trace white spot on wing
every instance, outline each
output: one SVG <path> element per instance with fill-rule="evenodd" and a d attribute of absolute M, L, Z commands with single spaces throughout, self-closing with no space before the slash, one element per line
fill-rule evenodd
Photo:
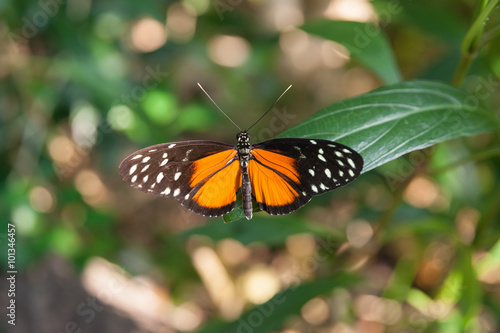
<path fill-rule="evenodd" d="M 320 187 L 322 190 L 323 190 L 330 189 L 322 183 L 321 182 Z"/>
<path fill-rule="evenodd" d="M 340 166 L 344 167 L 345 166 L 343 162 L 341 160 L 337 160 L 337 162 Z"/>
<path fill-rule="evenodd" d="M 136 164 L 132 166 L 129 171 L 129 175 L 131 175 L 136 171 L 138 166 L 136 165 L 138 164 Z"/>
<path fill-rule="evenodd" d="M 144 163 L 148 162 L 151 158 L 152 157 L 147 156 L 145 157 L 144 158 L 141 162 Z"/>
<path fill-rule="evenodd" d="M 177 172 L 176 174 L 175 172 L 174 179 L 176 182 L 180 177 L 182 174 L 181 172 Z"/>
<path fill-rule="evenodd" d="M 173 148 L 176 144 L 171 144 L 167 147 L 169 148 Z"/>
<path fill-rule="evenodd" d="M 332 174 L 331 176 L 331 171 L 327 168 L 326 170 L 325 168 L 325 173 L 328 178 L 331 178 Z"/>
<path fill-rule="evenodd" d="M 156 180 L 157 181 L 155 182 L 160 183 L 164 176 L 163 172 L 161 172 L 157 175 Z"/>
<path fill-rule="evenodd" d="M 311 185 L 311 188 L 313 192 L 318 193 L 318 189 L 317 188 L 315 185 Z"/>
<path fill-rule="evenodd" d="M 145 175 L 147 176 L 144 176 L 143 181 L 144 183 L 147 182 L 147 181 L 149 177 L 149 175 Z"/>
<path fill-rule="evenodd" d="M 344 174 L 342 170 L 339 170 L 339 176 L 342 177 L 344 176 Z"/>
<path fill-rule="evenodd" d="M 149 168 L 150 164 L 147 164 L 146 167 L 145 165 L 141 171 L 142 174 L 144 172 Z"/>
<path fill-rule="evenodd" d="M 186 195 L 184 198 L 186 200 L 190 199 L 189 198 L 189 193 L 187 194 Z"/>
<path fill-rule="evenodd" d="M 310 169 L 308 170 L 312 177 L 313 176 L 314 178 L 315 174 L 315 173 L 313 169 Z"/>
<path fill-rule="evenodd" d="M 320 154 L 324 154 L 324 153 L 323 149 L 320 148 L 318 152 Z"/>
<path fill-rule="evenodd" d="M 137 179 L 137 175 L 136 175 L 132 177 L 131 182 L 135 182 Z"/>
<path fill-rule="evenodd" d="M 350 158 L 347 158 L 348 163 L 350 164 L 352 168 L 356 168 L 354 161 Z"/>
<path fill-rule="evenodd" d="M 174 190 L 173 195 L 175 197 L 180 194 L 180 189 L 178 188 Z"/>
<path fill-rule="evenodd" d="M 138 159 L 142 157 L 144 155 L 138 154 L 140 155 L 137 155 L 130 159 L 133 160 Z"/>
<path fill-rule="evenodd" d="M 166 159 L 165 158 L 169 155 L 167 153 L 163 153 L 162 158 Z"/>
<path fill-rule="evenodd" d="M 349 169 L 349 171 L 348 172 L 351 177 L 354 177 L 355 176 L 355 172 L 354 174 L 353 170 Z"/>
<path fill-rule="evenodd" d="M 152 149 L 147 152 L 154 152 L 158 150 L 156 149 Z"/>
<path fill-rule="evenodd" d="M 318 155 L 318 157 L 321 161 L 326 162 L 326 160 L 324 156 L 322 155 Z"/>
<path fill-rule="evenodd" d="M 168 160 L 169 159 L 165 159 L 161 162 L 160 166 L 163 166 L 167 164 Z"/>
<path fill-rule="evenodd" d="M 171 191 L 170 187 L 168 187 L 162 192 L 160 193 L 164 195 L 169 195 Z"/>
<path fill-rule="evenodd" d="M 318 143 L 314 140 L 310 140 L 310 141 L 312 144 L 316 144 Z"/>
<path fill-rule="evenodd" d="M 351 151 L 345 148 L 344 147 L 343 152 L 350 154 L 351 154 Z"/>
<path fill-rule="evenodd" d="M 335 151 L 335 153 L 338 157 L 342 158 L 343 156 L 343 154 L 339 151 Z"/>

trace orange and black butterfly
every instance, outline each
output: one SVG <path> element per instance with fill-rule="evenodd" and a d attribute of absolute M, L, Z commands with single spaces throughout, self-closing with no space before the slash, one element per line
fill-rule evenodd
<path fill-rule="evenodd" d="M 233 145 L 206 140 L 176 142 L 159 144 L 142 149 L 132 154 L 122 161 L 119 170 L 121 177 L 131 186 L 144 192 L 178 200 L 181 204 L 197 214 L 213 217 L 221 216 L 233 210 L 236 205 L 237 193 L 241 188 L 244 214 L 250 221 L 253 212 L 252 197 L 257 203 L 258 207 L 272 215 L 288 214 L 305 205 L 312 197 L 335 189 L 351 182 L 360 175 L 363 167 L 363 159 L 356 151 L 344 145 L 327 140 L 295 138 L 274 139 L 251 145 L 248 130 L 241 130 L 237 135 L 237 144 Z"/>

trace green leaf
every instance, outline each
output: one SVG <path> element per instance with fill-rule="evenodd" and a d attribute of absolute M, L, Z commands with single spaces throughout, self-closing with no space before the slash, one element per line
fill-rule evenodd
<path fill-rule="evenodd" d="M 395 83 L 401 81 L 401 76 L 396 64 L 388 39 L 384 32 L 377 26 L 371 23 L 367 23 L 346 21 L 335 21 L 324 19 L 311 21 L 300 27 L 304 31 L 338 43 L 344 46 L 350 53 L 352 57 L 360 62 L 375 73 L 387 84 Z"/>
<path fill-rule="evenodd" d="M 447 140 L 497 130 L 500 126 L 497 117 L 491 112 L 478 106 L 480 99 L 458 88 L 442 83 L 426 81 L 409 81 L 383 87 L 368 93 L 335 103 L 318 112 L 301 123 L 280 134 L 279 137 L 314 138 L 340 142 L 354 149 L 361 154 L 364 160 L 363 173 L 412 151 L 422 149 Z M 234 216 L 241 216 L 242 212 L 233 212 Z"/>
<path fill-rule="evenodd" d="M 245 221 L 226 224 L 218 223 L 212 223 L 196 228 L 188 230 L 179 235 L 184 239 L 193 235 L 204 235 L 215 241 L 218 241 L 227 238 L 232 238 L 240 242 L 245 245 L 255 242 L 260 242 L 271 246 L 282 245 L 290 235 L 302 233 L 307 233 L 326 238 L 331 242 L 338 243 L 345 241 L 345 236 L 340 232 L 324 226 L 307 223 L 300 219 L 291 217 L 277 216 L 272 218 L 268 218 L 260 216 L 255 216 L 251 222 Z"/>
<path fill-rule="evenodd" d="M 442 41 L 454 44 L 459 45 L 467 31 L 468 21 L 464 20 L 464 16 L 460 11 L 458 6 L 450 6 L 443 2 L 439 2 L 435 1 L 431 3 L 417 1 L 413 2 L 407 1 L 395 3 L 384 0 L 375 0 L 370 2 L 376 11 L 379 17 L 385 19 L 379 23 L 385 25 L 391 24 L 392 28 L 399 25 L 410 25 L 421 31 L 438 38 Z"/>
<path fill-rule="evenodd" d="M 333 104 L 315 114 L 296 126 L 280 134 L 279 137 L 315 138 L 337 141 L 351 147 L 361 154 L 365 163 L 363 170 L 365 172 L 412 151 L 422 149 L 447 140 L 500 129 L 499 119 L 492 112 L 478 106 L 479 99 L 463 90 L 442 83 L 426 81 L 410 81 L 380 88 L 368 93 Z"/>
<path fill-rule="evenodd" d="M 290 315 L 298 314 L 303 305 L 311 299 L 317 296 L 328 293 L 335 288 L 351 286 L 360 280 L 355 276 L 346 274 L 339 274 L 334 277 L 292 287 L 276 295 L 270 300 L 263 304 L 257 306 L 248 311 L 237 320 L 230 323 L 226 323 L 212 324 L 197 333 L 244 332 L 255 332 L 264 333 L 279 329 Z"/>

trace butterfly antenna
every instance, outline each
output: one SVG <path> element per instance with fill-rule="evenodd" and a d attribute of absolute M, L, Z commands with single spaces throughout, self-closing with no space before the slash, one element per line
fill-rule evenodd
<path fill-rule="evenodd" d="M 277 99 L 265 113 L 251 126 L 245 131 L 248 131 L 254 126 L 263 118 L 271 111 L 276 104 L 282 97 L 292 86 L 291 84 Z"/>
<path fill-rule="evenodd" d="M 207 96 L 212 102 L 219 110 L 219 111 L 229 119 L 231 123 L 239 129 L 239 131 L 242 131 L 242 129 L 221 109 L 211 97 L 205 90 L 201 85 L 200 83 L 197 83 L 198 85 L 201 89 Z"/>

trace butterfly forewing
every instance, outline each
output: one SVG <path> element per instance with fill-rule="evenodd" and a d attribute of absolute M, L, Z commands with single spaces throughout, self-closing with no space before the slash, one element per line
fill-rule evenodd
<path fill-rule="evenodd" d="M 234 208 L 236 199 L 236 193 L 241 186 L 241 172 L 236 157 L 237 153 L 234 146 L 212 141 L 184 141 L 151 146 L 140 150 L 127 157 L 121 164 L 119 168 L 120 175 L 131 186 L 147 193 L 176 199 L 182 204 L 196 213 L 208 216 L 220 216 L 226 214 Z"/>
<path fill-rule="evenodd" d="M 296 210 L 306 204 L 312 197 L 335 189 L 349 183 L 360 175 L 363 165 L 363 159 L 359 154 L 350 148 L 341 144 L 330 141 L 317 139 L 273 139 L 253 146 L 252 154 L 254 158 L 249 165 L 249 171 L 253 186 L 252 192 L 260 208 L 271 214 L 286 214 Z"/>

